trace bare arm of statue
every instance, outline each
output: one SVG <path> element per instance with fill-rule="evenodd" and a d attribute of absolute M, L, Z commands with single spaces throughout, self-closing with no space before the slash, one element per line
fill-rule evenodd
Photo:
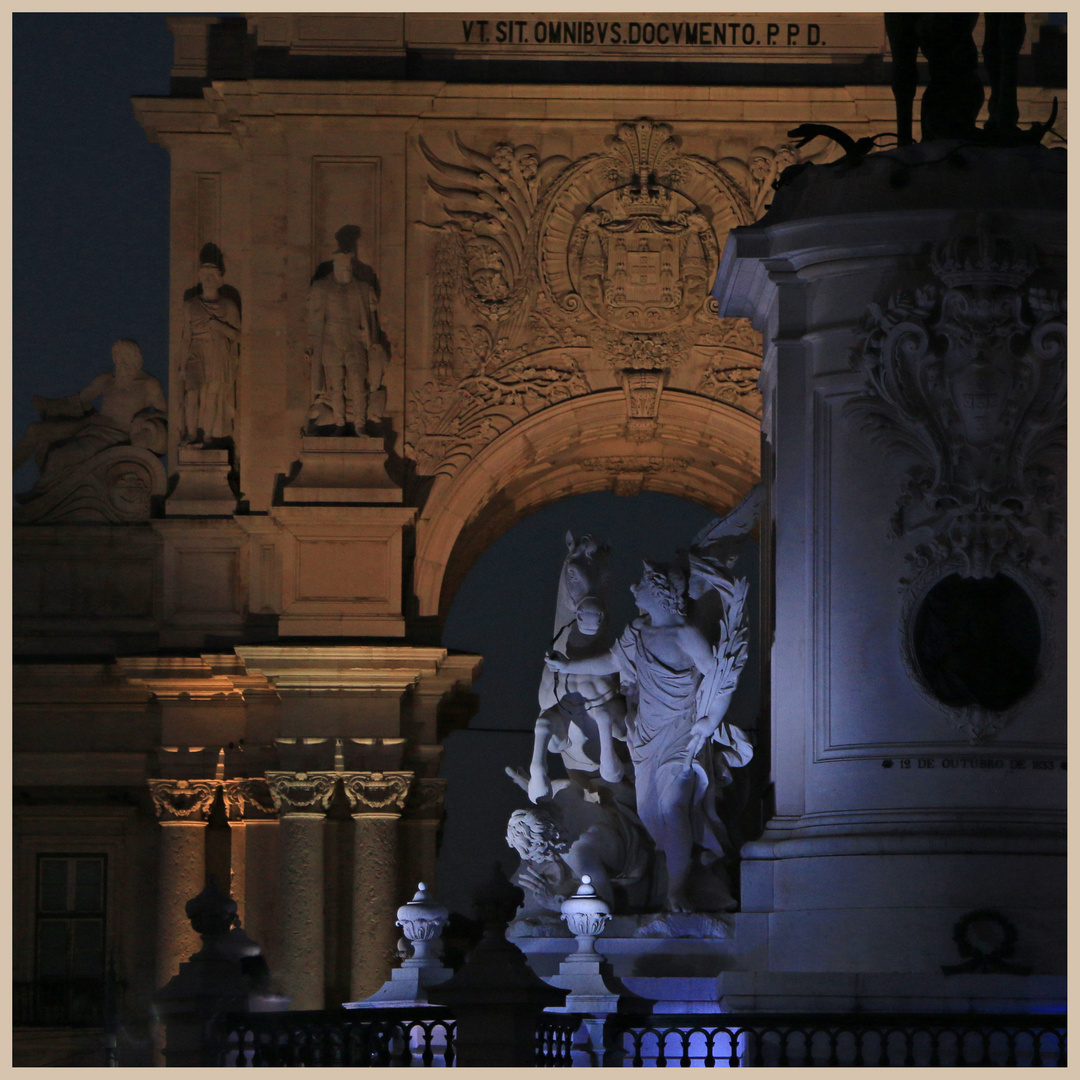
<path fill-rule="evenodd" d="M 167 413 L 168 407 L 166 398 L 160 383 L 157 379 L 148 380 L 147 407 L 154 409 L 163 413 Z"/>
<path fill-rule="evenodd" d="M 592 657 L 571 660 L 561 653 L 548 652 L 545 657 L 545 662 L 548 668 L 552 671 L 565 674 L 586 675 L 610 675 L 619 673 L 619 666 L 612 651 L 610 650 Z"/>

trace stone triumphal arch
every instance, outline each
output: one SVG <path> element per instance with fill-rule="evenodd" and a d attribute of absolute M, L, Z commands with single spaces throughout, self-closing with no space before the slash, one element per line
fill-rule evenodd
<path fill-rule="evenodd" d="M 439 773 L 445 735 L 470 717 L 469 688 L 482 659 L 442 648 L 438 630 L 464 574 L 494 538 L 532 511 L 573 493 L 665 491 L 725 513 L 784 457 L 779 479 L 789 503 L 810 497 L 833 444 L 814 427 L 852 380 L 850 326 L 865 313 L 814 306 L 821 282 L 858 261 L 825 226 L 806 271 L 795 226 L 764 219 L 790 166 L 845 162 L 840 170 L 790 170 L 786 177 L 841 176 L 852 162 L 827 125 L 857 140 L 895 126 L 884 24 L 875 14 L 579 17 L 271 13 L 170 18 L 176 48 L 170 95 L 133 101 L 147 138 L 168 150 L 171 168 L 168 387 L 137 371 L 131 346 L 81 394 L 45 403 L 31 442 L 62 444 L 65 468 L 47 469 L 16 511 L 14 599 L 18 697 L 14 783 L 25 795 L 16 809 L 16 981 L 34 980 L 39 860 L 86 860 L 110 875 L 103 948 L 127 965 L 121 975 L 145 999 L 198 946 L 183 909 L 211 872 L 231 885 L 244 924 L 299 1010 L 366 997 L 382 984 L 393 956 L 395 907 L 433 874 L 446 782 Z M 809 612 L 829 580 L 805 552 L 831 535 L 807 509 L 805 531 L 761 529 L 763 634 L 771 635 L 772 587 L 794 612 Z M 797 731 L 776 756 L 791 801 L 806 767 L 862 769 L 870 759 L 857 713 L 848 743 L 811 748 L 798 703 L 772 710 Z M 773 862 L 801 865 L 796 833 L 757 847 L 750 942 L 768 942 Z M 798 616 L 776 640 L 815 709 L 826 683 L 810 676 L 808 620 Z M 1018 92 L 1023 120 L 1046 117 L 1054 96 L 1031 76 Z M 727 307 L 751 318 L 722 316 L 713 287 L 737 254 Z M 835 458 L 875 488 L 875 466 L 856 449 Z M 1038 71 L 1032 44 L 1045 18 L 1030 15 L 1023 71 Z M 876 522 L 857 520 L 851 530 L 876 553 Z M 885 291 L 884 247 L 865 256 Z M 813 912 L 797 925 L 799 940 L 817 939 Z M 778 802 L 789 823 L 815 809 Z M 889 192 L 926 173 L 891 174 Z M 710 956 L 735 956 L 717 931 Z M 858 773 L 871 801 L 885 788 Z M 790 600 L 805 576 L 808 602 Z"/>

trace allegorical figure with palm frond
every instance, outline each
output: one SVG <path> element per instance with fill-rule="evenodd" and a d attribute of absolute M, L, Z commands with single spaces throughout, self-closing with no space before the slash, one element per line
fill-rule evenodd
<path fill-rule="evenodd" d="M 747 656 L 745 613 L 747 581 L 735 578 L 731 569 L 738 545 L 755 520 L 759 499 L 756 491 L 726 518 L 713 523 L 697 537 L 688 554 L 689 575 L 679 566 L 647 562 L 639 585 L 630 587 L 642 616 L 633 620 L 613 648 L 595 657 L 572 660 L 553 652 L 546 659 L 551 670 L 571 674 L 618 674 L 627 703 L 627 737 L 634 766 L 638 814 L 667 863 L 667 908 L 675 912 L 731 910 L 735 905 L 722 859 L 727 833 L 715 807 L 718 788 L 730 779 L 730 768 L 748 764 L 753 750 L 744 732 L 723 720 Z M 718 593 L 720 613 L 712 627 L 703 629 L 698 611 L 716 602 Z"/>

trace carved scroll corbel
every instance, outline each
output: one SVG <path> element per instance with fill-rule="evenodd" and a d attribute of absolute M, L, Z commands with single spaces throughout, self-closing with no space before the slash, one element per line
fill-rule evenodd
<path fill-rule="evenodd" d="M 661 397 L 666 381 L 667 371 L 663 369 L 638 369 L 628 368 L 620 371 L 620 378 L 626 398 L 627 414 L 626 435 L 633 442 L 644 442 L 654 437 L 658 426 L 657 419 Z"/>

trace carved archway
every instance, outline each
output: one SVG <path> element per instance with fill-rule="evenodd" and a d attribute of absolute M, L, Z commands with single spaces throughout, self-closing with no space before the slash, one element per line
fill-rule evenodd
<path fill-rule="evenodd" d="M 533 511 L 567 496 L 612 488 L 627 495 L 646 490 L 670 493 L 721 512 L 733 506 L 759 478 L 760 420 L 736 408 L 694 394 L 669 391 L 662 394 L 654 437 L 638 442 L 628 434 L 627 401 L 622 390 L 610 390 L 567 401 L 526 418 L 487 446 L 454 477 L 439 477 L 418 523 L 414 582 L 420 617 L 444 616 L 464 576 L 481 553 L 496 537 Z"/>

